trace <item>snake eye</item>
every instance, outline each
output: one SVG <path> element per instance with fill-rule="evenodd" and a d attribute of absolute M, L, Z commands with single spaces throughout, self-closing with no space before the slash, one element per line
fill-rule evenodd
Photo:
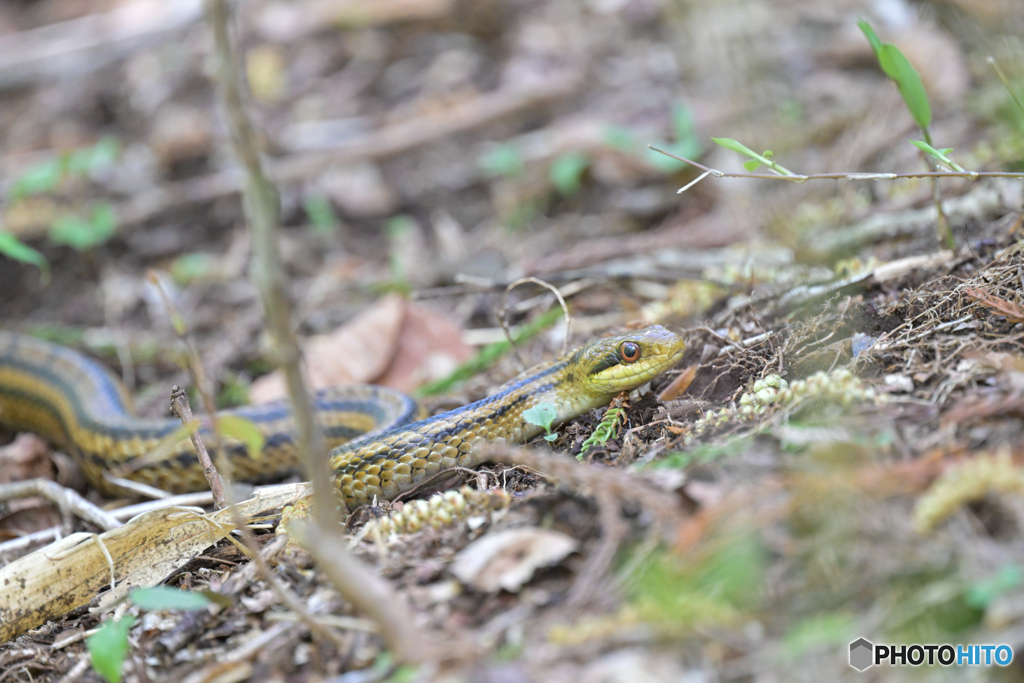
<path fill-rule="evenodd" d="M 619 348 L 619 355 L 622 360 L 627 363 L 632 363 L 640 359 L 641 353 L 639 345 L 633 342 L 626 341 L 622 343 Z"/>

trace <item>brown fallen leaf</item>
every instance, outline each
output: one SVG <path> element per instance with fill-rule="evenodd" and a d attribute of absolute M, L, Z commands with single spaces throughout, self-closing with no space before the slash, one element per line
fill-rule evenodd
<path fill-rule="evenodd" d="M 376 379 L 386 371 L 397 351 L 406 309 L 405 301 L 398 295 L 390 295 L 381 299 L 334 332 L 309 339 L 305 344 L 305 357 L 306 375 L 312 389 L 321 389 L 339 385 L 369 383 Z M 255 380 L 249 390 L 250 402 L 264 403 L 284 398 L 287 394 L 283 378 L 278 370 Z"/>
<path fill-rule="evenodd" d="M 397 295 L 390 295 L 378 301 L 366 311 L 332 333 L 311 339 L 305 345 L 305 363 L 311 388 L 319 389 L 350 384 L 375 383 L 407 392 L 425 383 L 445 376 L 472 354 L 472 349 L 462 341 L 462 330 L 456 323 L 438 311 L 406 301 Z M 276 371 L 255 381 L 249 391 L 250 400 L 255 404 L 284 398 L 286 394 L 283 377 Z"/>
<path fill-rule="evenodd" d="M 1001 316 L 1006 317 L 1007 321 L 1013 323 L 1017 323 L 1024 322 L 1024 308 L 1017 304 L 991 294 L 984 290 L 976 288 L 968 288 L 963 291 L 968 297 Z"/>
<path fill-rule="evenodd" d="M 451 571 L 462 583 L 467 584 L 482 592 L 496 592 L 502 589 L 515 593 L 531 578 L 537 569 L 556 564 L 578 548 L 578 541 L 560 532 L 532 527 L 526 527 L 501 531 L 486 535 L 470 544 L 456 555 Z"/>
<path fill-rule="evenodd" d="M 55 475 L 53 465 L 50 459 L 50 450 L 45 440 L 35 434 L 23 433 L 18 435 L 10 444 L 0 447 L 0 484 L 37 478 L 55 479 Z"/>
<path fill-rule="evenodd" d="M 375 382 L 401 391 L 408 392 L 422 385 L 445 377 L 472 355 L 473 351 L 462 339 L 462 328 L 448 317 L 434 310 L 412 303 L 406 303 L 406 312 L 398 342 L 398 349 L 390 366 L 382 376 Z"/>
<path fill-rule="evenodd" d="M 698 366 L 694 365 L 686 368 L 660 393 L 658 397 L 659 401 L 665 402 L 674 399 L 684 392 L 690 386 L 696 375 Z"/>

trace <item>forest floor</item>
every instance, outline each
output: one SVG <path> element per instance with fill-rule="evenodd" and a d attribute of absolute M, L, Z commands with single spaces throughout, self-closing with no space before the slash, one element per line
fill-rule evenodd
<path fill-rule="evenodd" d="M 530 446 L 563 459 L 556 481 L 526 454 L 518 466 L 488 465 L 460 483 L 505 491 L 490 508 L 438 528 L 391 534 L 347 526 L 355 551 L 392 584 L 437 654 L 428 665 L 399 666 L 370 621 L 353 610 L 307 552 L 276 539 L 276 517 L 256 531 L 275 573 L 335 635 L 312 635 L 238 548 L 225 539 L 179 567 L 167 585 L 222 593 L 228 604 L 193 612 L 120 609 L 137 617 L 123 674 L 129 681 L 748 681 L 967 680 L 959 667 L 876 666 L 863 673 L 849 666 L 850 643 L 1007 644 L 1018 656 L 1009 666 L 972 667 L 970 681 L 1024 678 L 1024 254 L 1021 250 L 1024 183 L 1013 178 L 943 179 L 939 188 L 955 245 L 942 245 L 928 179 L 785 182 L 707 177 L 678 194 L 699 172 L 648 147 L 655 146 L 726 172 L 742 172 L 742 158 L 710 142 L 728 136 L 800 173 L 916 173 L 927 168 L 912 140 L 921 134 L 855 21 L 865 17 L 918 68 L 934 113 L 930 136 L 968 170 L 1017 171 L 1024 165 L 1024 115 L 985 59 L 993 56 L 1018 94 L 1024 82 L 1024 12 L 1017 3 L 977 0 L 908 3 L 621 0 L 252 0 L 237 4 L 239 43 L 268 168 L 281 194 L 281 247 L 309 374 L 317 386 L 374 381 L 411 393 L 432 413 L 479 399 L 523 369 L 602 335 L 659 323 L 684 335 L 688 349 L 679 366 L 630 399 L 619 435 L 580 455 L 604 410 L 590 412 Z M 271 371 L 262 304 L 249 274 L 250 242 L 239 195 L 241 183 L 210 78 L 212 38 L 199 0 L 43 0 L 0 5 L 0 251 L 15 236 L 25 262 L 0 256 L 0 327 L 75 347 L 123 377 L 140 415 L 164 415 L 171 385 L 189 385 L 183 351 L 154 279 L 186 323 L 221 407 L 280 398 L 283 384 Z M 83 637 L 110 616 L 82 607 L 0 645 L 0 681 L 94 680 Z M 74 483 L 67 457 L 11 435 L 0 445 L 0 483 L 41 476 Z M 65 523 L 59 511 L 36 498 L 0 503 L 0 568 L 41 546 L 5 550 L 5 543 Z M 502 321 L 534 334 L 504 355 Z M 556 286 L 572 311 L 569 339 L 554 295 L 525 276 Z M 110 509 L 127 504 L 84 487 L 86 497 Z M 62 531 L 98 529 L 80 521 Z"/>

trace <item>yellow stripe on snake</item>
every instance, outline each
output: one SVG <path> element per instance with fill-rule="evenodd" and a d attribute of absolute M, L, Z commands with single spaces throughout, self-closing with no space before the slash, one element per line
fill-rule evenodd
<path fill-rule="evenodd" d="M 318 393 L 315 401 L 319 419 L 332 446 L 330 461 L 339 498 L 350 508 L 379 499 L 392 499 L 449 467 L 476 467 L 481 461 L 477 444 L 502 439 L 519 444 L 544 432 L 542 427 L 525 422 L 522 412 L 542 402 L 556 407 L 556 425 L 609 402 L 616 394 L 637 388 L 677 363 L 686 345 L 679 336 L 657 325 L 635 332 L 594 341 L 565 357 L 533 367 L 480 401 L 416 422 L 416 402 L 403 394 L 376 386 L 350 386 Z M 112 470 L 123 471 L 125 477 L 176 493 L 204 488 L 204 475 L 189 441 L 184 440 L 170 457 L 153 463 L 143 458 L 161 439 L 181 428 L 177 421 L 135 418 L 123 387 L 104 366 L 72 350 L 20 334 L 0 331 L 0 425 L 10 430 L 33 431 L 50 439 L 75 458 L 92 484 L 103 490 L 112 489 L 103 474 Z M 269 481 L 299 470 L 299 459 L 292 439 L 286 403 L 278 403 L 227 411 L 252 421 L 265 437 L 264 451 L 252 458 L 241 444 L 229 444 L 236 479 L 248 481 Z"/>

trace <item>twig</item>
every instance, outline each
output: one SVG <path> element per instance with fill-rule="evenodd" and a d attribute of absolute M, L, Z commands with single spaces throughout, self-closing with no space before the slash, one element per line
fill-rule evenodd
<path fill-rule="evenodd" d="M 525 277 L 510 283 L 505 289 L 502 299 L 502 303 L 497 316 L 500 325 L 508 342 L 512 348 L 522 371 L 525 367 L 514 340 L 507 326 L 506 316 L 508 296 L 513 289 L 525 283 L 533 283 L 548 289 L 555 294 L 564 312 L 566 328 L 560 355 L 565 355 L 571 329 L 572 319 L 563 295 L 556 287 L 544 281 L 534 277 Z"/>
<path fill-rule="evenodd" d="M 1008 322 L 1015 323 L 1024 322 L 1024 308 L 1014 303 L 991 294 L 983 289 L 977 288 L 965 288 L 964 293 L 970 298 L 998 315 L 1005 317 Z"/>
<path fill-rule="evenodd" d="M 338 543 L 338 537 L 314 523 L 294 521 L 289 524 L 289 533 L 316 559 L 318 566 L 347 600 L 359 611 L 369 616 L 379 625 L 381 634 L 398 660 L 413 663 L 424 663 L 443 659 L 439 653 L 452 657 L 465 656 L 469 652 L 460 652 L 467 644 L 448 642 L 443 648 L 417 626 L 409 609 L 399 598 L 389 583 L 379 576 L 369 567 Z"/>
<path fill-rule="evenodd" d="M 229 25 L 230 10 L 226 0 L 208 0 L 208 18 L 215 37 L 217 92 L 235 155 L 244 168 L 243 205 L 252 236 L 253 256 L 252 274 L 263 302 L 274 357 L 285 378 L 294 418 L 297 445 L 314 489 L 313 514 L 320 523 L 330 526 L 336 523 L 325 439 L 315 417 L 313 404 L 300 366 L 301 353 L 291 329 L 291 304 L 287 291 L 277 238 L 279 204 L 277 192 L 263 171 L 257 137 L 244 108 L 241 81 Z"/>
<path fill-rule="evenodd" d="M 231 463 L 224 445 L 216 417 L 216 406 L 213 396 L 213 391 L 197 348 L 189 334 L 187 325 L 174 304 L 164 289 L 161 279 L 152 269 L 147 275 L 148 280 L 158 292 L 172 322 L 172 327 L 179 338 L 185 345 L 188 353 L 188 370 L 193 383 L 203 402 L 206 412 L 210 419 L 215 450 L 215 457 L 219 471 L 229 481 L 234 478 Z M 232 504 L 231 495 L 225 496 L 225 487 L 221 484 L 218 489 L 214 489 L 214 478 L 219 482 L 220 478 L 214 470 L 212 479 L 206 468 L 213 470 L 213 464 L 205 453 L 200 455 L 197 447 L 197 454 L 213 490 L 215 502 L 219 500 L 219 506 Z M 191 435 L 193 444 L 202 443 L 196 430 Z M 172 388 L 171 409 L 175 411 L 175 387 Z M 191 410 L 185 397 L 185 404 L 190 415 Z M 179 388 L 178 395 L 184 396 Z"/>
<path fill-rule="evenodd" d="M 703 165 L 697 162 L 649 145 L 650 149 L 690 165 L 704 172 L 699 178 L 677 191 L 680 193 L 688 189 L 708 175 L 717 177 L 767 179 L 801 183 L 810 180 L 833 179 L 862 180 L 892 180 L 902 178 L 934 178 L 957 177 L 975 180 L 980 178 L 1003 177 L 1020 179 L 1024 177 L 1024 173 L 1003 172 L 955 171 L 942 171 L 911 173 L 869 173 L 843 172 L 799 175 L 801 174 L 785 175 L 761 173 L 727 173 Z"/>
<path fill-rule="evenodd" d="M 578 606 L 592 589 L 594 582 L 605 573 L 625 532 L 619 507 L 621 501 L 626 501 L 646 509 L 653 516 L 656 530 L 681 516 L 678 500 L 672 494 L 652 488 L 649 482 L 621 470 L 595 467 L 550 453 L 496 442 L 485 444 L 480 455 L 491 461 L 525 466 L 547 478 L 555 480 L 559 483 L 595 496 L 600 509 L 602 539 L 578 574 L 577 582 L 570 591 L 570 601 Z"/>
<path fill-rule="evenodd" d="M 243 106 L 240 77 L 229 29 L 230 12 L 227 0 L 208 0 L 208 17 L 214 35 L 217 60 L 218 95 L 235 154 L 245 169 L 244 208 L 253 239 L 254 258 L 252 272 L 263 302 L 275 359 L 284 374 L 292 406 L 298 448 L 312 483 L 314 494 L 312 524 L 305 525 L 299 533 L 307 550 L 322 558 L 320 565 L 347 601 L 375 619 L 381 627 L 381 636 L 401 661 L 422 662 L 435 658 L 439 650 L 424 638 L 405 607 L 398 602 L 387 583 L 358 561 L 341 545 L 334 506 L 336 500 L 330 476 L 326 446 L 300 366 L 301 353 L 291 328 L 291 307 L 278 245 L 278 203 L 276 190 L 263 172 L 257 138 Z M 323 627 L 308 618 L 310 629 L 323 633 Z M 298 614 L 305 613 L 293 605 Z"/>
<path fill-rule="evenodd" d="M 64 514 L 73 513 L 79 517 L 105 530 L 109 530 L 121 526 L 120 522 L 109 514 L 86 500 L 76 492 L 47 479 L 34 479 L 0 485 L 0 501 L 33 496 L 42 497 L 57 506 Z"/>
<path fill-rule="evenodd" d="M 214 503 L 218 509 L 223 509 L 226 504 L 223 482 L 206 449 L 204 443 L 200 437 L 198 427 L 193 427 L 190 437 L 198 458 L 203 468 L 204 475 L 209 483 L 213 497 Z M 173 414 L 180 419 L 184 426 L 194 422 L 190 404 L 186 393 L 179 386 L 172 386 L 170 407 Z"/>

